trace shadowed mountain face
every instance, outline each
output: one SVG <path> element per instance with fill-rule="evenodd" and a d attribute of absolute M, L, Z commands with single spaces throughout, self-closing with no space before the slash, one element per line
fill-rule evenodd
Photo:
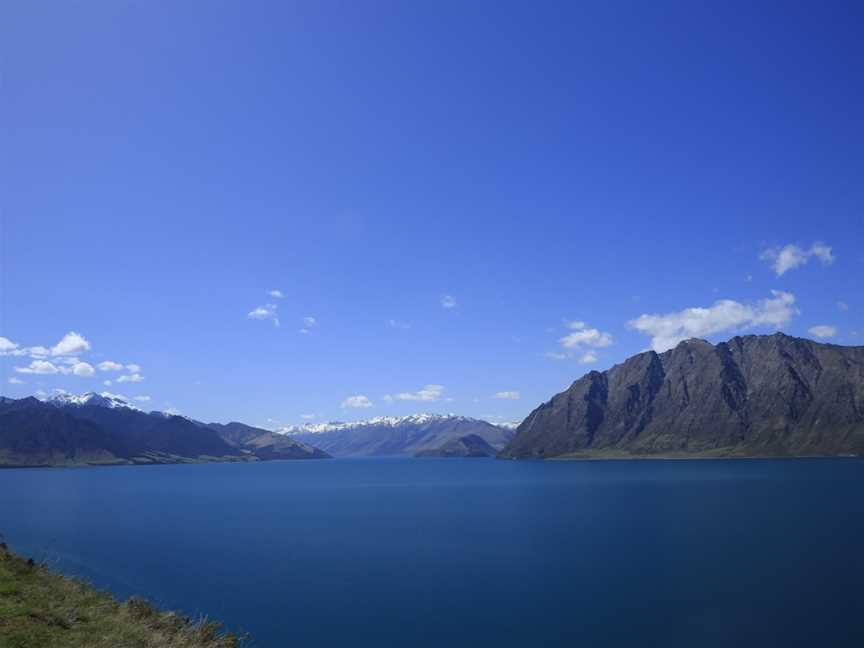
<path fill-rule="evenodd" d="M 89 394 L 79 397 L 62 397 L 46 403 L 33 398 L 0 400 L 0 466 L 32 466 L 131 463 L 171 463 L 195 461 L 248 461 L 273 459 L 322 458 L 327 454 L 292 439 L 238 423 L 206 425 L 180 416 L 172 416 L 157 412 L 146 413 L 119 400 Z"/>
<path fill-rule="evenodd" d="M 319 449 L 287 436 L 236 422 L 225 424 L 211 423 L 206 426 L 217 432 L 223 440 L 234 446 L 251 452 L 260 459 L 286 459 L 329 458 L 328 454 Z"/>
<path fill-rule="evenodd" d="M 475 434 L 470 434 L 465 436 L 451 439 L 438 448 L 419 451 L 415 456 L 420 457 L 494 457 L 497 451 L 481 437 Z"/>
<path fill-rule="evenodd" d="M 864 347 L 843 347 L 780 335 L 737 337 L 716 346 L 701 340 L 688 340 L 661 355 L 651 351 L 640 354 L 604 372 L 590 372 L 532 412 L 517 429 L 516 436 L 499 456 L 510 458 L 538 458 L 562 456 L 790 456 L 864 454 Z"/>
<path fill-rule="evenodd" d="M 493 425 L 485 421 L 461 416 L 421 414 L 403 417 L 382 417 L 354 423 L 340 423 L 316 424 L 285 429 L 285 433 L 292 438 L 311 444 L 335 456 L 412 456 L 424 450 L 436 449 L 451 440 L 475 433 L 496 450 L 500 450 L 512 439 L 514 431 Z"/>

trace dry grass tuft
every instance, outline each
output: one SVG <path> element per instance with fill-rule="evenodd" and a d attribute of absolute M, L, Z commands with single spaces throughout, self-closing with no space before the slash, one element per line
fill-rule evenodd
<path fill-rule="evenodd" d="M 122 603 L 88 585 L 56 574 L 43 565 L 18 557 L 0 542 L 0 648 L 156 648 L 237 648 L 241 642 L 235 635 L 224 633 L 220 624 L 206 619 L 194 621 L 177 613 L 160 611 L 142 598 L 134 597 Z"/>

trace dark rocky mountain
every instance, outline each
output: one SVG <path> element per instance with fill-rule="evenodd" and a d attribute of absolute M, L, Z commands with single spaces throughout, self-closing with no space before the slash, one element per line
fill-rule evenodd
<path fill-rule="evenodd" d="M 414 455 L 420 457 L 493 457 L 497 454 L 497 450 L 477 434 L 470 434 L 460 437 L 451 439 L 438 448 L 421 450 Z"/>
<path fill-rule="evenodd" d="M 206 426 L 216 431 L 221 438 L 233 446 L 250 452 L 260 459 L 265 460 L 288 459 L 323 458 L 331 457 L 326 452 L 291 437 L 236 422 L 231 422 L 227 424 L 211 423 Z"/>
<path fill-rule="evenodd" d="M 254 430 L 244 441 L 225 440 L 217 428 L 183 417 L 157 412 L 146 413 L 118 399 L 95 394 L 79 396 L 64 395 L 45 402 L 30 398 L 16 400 L 4 399 L 0 404 L 0 466 L 38 466 L 49 465 L 174 463 L 209 461 L 251 461 L 267 459 L 319 458 L 327 455 L 307 446 L 257 428 L 242 427 Z M 228 424 L 228 429 L 242 424 Z"/>
<path fill-rule="evenodd" d="M 0 466 L 28 466 L 69 465 L 91 463 L 113 463 L 117 461 L 118 445 L 110 435 L 94 423 L 78 419 L 59 409 L 31 397 L 18 400 L 8 399 L 0 400 Z"/>
<path fill-rule="evenodd" d="M 650 351 L 635 356 L 604 372 L 591 371 L 532 412 L 517 429 L 516 436 L 499 456 L 507 458 L 669 456 L 820 456 L 864 454 L 864 348 L 823 344 L 779 334 L 767 336 L 743 336 L 715 345 L 695 338 L 681 343 L 673 349 L 660 354 Z"/>
<path fill-rule="evenodd" d="M 413 456 L 420 451 L 437 449 L 450 440 L 472 434 L 476 434 L 497 450 L 501 449 L 513 438 L 514 430 L 496 426 L 486 421 L 456 415 L 418 414 L 404 417 L 380 417 L 353 423 L 334 423 L 310 424 L 283 429 L 282 432 L 293 438 L 310 444 L 336 456 Z"/>

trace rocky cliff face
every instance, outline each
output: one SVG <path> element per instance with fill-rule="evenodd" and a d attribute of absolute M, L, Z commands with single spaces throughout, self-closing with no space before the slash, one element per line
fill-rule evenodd
<path fill-rule="evenodd" d="M 768 336 L 743 336 L 715 345 L 702 340 L 688 340 L 661 355 L 651 351 L 640 354 L 604 372 L 590 372 L 532 412 L 517 429 L 516 436 L 499 456 L 510 458 L 541 458 L 565 455 L 584 456 L 792 456 L 864 454 L 864 347 L 846 347 L 820 343 L 779 334 Z"/>

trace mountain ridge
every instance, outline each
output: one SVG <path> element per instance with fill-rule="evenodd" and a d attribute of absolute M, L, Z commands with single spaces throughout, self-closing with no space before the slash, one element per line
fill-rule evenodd
<path fill-rule="evenodd" d="M 536 408 L 520 425 L 512 442 L 498 455 L 504 458 L 541 458 L 567 456 L 792 456 L 864 454 L 864 348 L 820 343 L 781 334 L 738 336 L 715 345 L 700 339 L 685 340 L 672 349 L 659 353 L 650 350 L 633 356 L 603 372 L 591 371 L 572 383 L 570 387 Z"/>
<path fill-rule="evenodd" d="M 282 429 L 284 434 L 313 445 L 335 456 L 413 456 L 421 451 L 436 449 L 453 439 L 472 434 L 479 435 L 484 441 L 497 450 L 502 449 L 511 439 L 515 431 L 495 425 L 484 420 L 453 414 L 415 414 L 402 417 L 378 417 L 351 423 L 334 423 L 308 424 Z"/>
<path fill-rule="evenodd" d="M 8 467 L 172 463 L 328 458 L 327 454 L 305 443 L 262 429 L 237 423 L 227 424 L 208 424 L 165 412 L 145 412 L 121 399 L 108 395 L 89 392 L 81 395 L 62 394 L 44 401 L 32 397 L 0 400 L 0 466 Z M 240 441 L 231 433 L 238 426 L 244 427 L 245 435 Z"/>

